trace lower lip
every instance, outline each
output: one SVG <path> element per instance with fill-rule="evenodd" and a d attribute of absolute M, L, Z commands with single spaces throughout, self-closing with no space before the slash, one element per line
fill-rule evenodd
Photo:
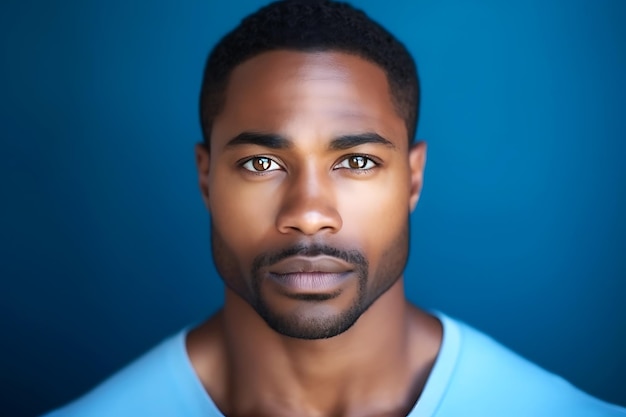
<path fill-rule="evenodd" d="M 348 273 L 329 273 L 315 272 L 303 273 L 277 274 L 269 274 L 270 279 L 281 286 L 296 292 L 321 293 L 335 290 L 347 279 Z"/>

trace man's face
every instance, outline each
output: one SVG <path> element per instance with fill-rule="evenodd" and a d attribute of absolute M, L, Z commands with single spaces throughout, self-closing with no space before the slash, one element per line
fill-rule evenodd
<path fill-rule="evenodd" d="M 273 51 L 256 56 L 235 68 L 230 77 L 223 110 L 214 121 L 209 153 L 202 145 L 196 148 L 201 187 L 212 218 L 212 244 L 215 264 L 226 285 L 255 309 L 273 329 L 287 336 L 309 339 L 331 337 L 346 331 L 372 303 L 401 277 L 408 255 L 408 215 L 415 205 L 420 191 L 425 152 L 425 145 L 409 146 L 405 124 L 392 103 L 386 75 L 380 67 L 359 57 L 339 52 L 308 53 L 289 51 Z"/>

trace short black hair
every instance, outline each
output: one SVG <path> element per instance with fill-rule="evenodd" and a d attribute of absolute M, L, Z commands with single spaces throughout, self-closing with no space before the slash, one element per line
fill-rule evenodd
<path fill-rule="evenodd" d="M 419 82 L 416 65 L 406 47 L 381 25 L 371 19 L 363 12 L 346 3 L 327 0 L 284 0 L 271 3 L 245 18 L 214 47 L 207 60 L 200 97 L 200 116 L 205 145 L 209 145 L 214 118 L 223 110 L 226 89 L 230 74 L 236 66 L 261 53 L 276 50 L 291 50 L 307 52 L 336 51 L 353 54 L 379 65 L 386 73 L 394 106 L 406 125 L 409 143 L 414 140 L 419 112 Z"/>

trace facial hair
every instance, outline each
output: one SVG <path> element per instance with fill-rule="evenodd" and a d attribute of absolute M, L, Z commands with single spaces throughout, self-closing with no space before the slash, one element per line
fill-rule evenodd
<path fill-rule="evenodd" d="M 363 252 L 355 249 L 346 250 L 324 243 L 301 243 L 273 252 L 265 252 L 256 256 L 249 271 L 243 270 L 243 263 L 238 261 L 233 250 L 228 245 L 213 224 L 211 230 L 212 253 L 216 268 L 225 285 L 246 301 L 272 329 L 282 335 L 294 338 L 310 340 L 329 338 L 342 334 L 353 326 L 365 311 L 401 277 L 408 258 L 409 231 L 408 222 L 406 227 L 383 253 L 378 266 L 371 276 L 368 259 Z M 276 311 L 266 301 L 262 295 L 261 284 L 264 279 L 260 271 L 284 259 L 294 256 L 320 256 L 335 257 L 352 265 L 357 281 L 357 293 L 350 306 L 339 313 L 331 316 L 315 317 L 303 317 L 297 314 L 282 314 Z M 322 303 L 331 297 L 327 294 L 303 294 L 296 297 L 302 301 Z"/>

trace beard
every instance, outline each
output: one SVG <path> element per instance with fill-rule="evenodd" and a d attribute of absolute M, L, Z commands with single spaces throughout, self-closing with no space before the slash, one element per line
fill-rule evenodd
<path fill-rule="evenodd" d="M 255 257 L 249 271 L 244 270 L 242 264 L 212 222 L 211 231 L 212 254 L 216 269 L 226 286 L 247 302 L 272 329 L 282 335 L 299 339 L 313 340 L 329 338 L 342 334 L 353 326 L 365 311 L 400 278 L 408 260 L 409 236 L 408 223 L 395 240 L 383 252 L 378 266 L 371 272 L 367 257 L 359 250 L 347 250 L 321 243 L 301 243 L 273 252 L 262 253 Z M 356 294 L 347 307 L 334 314 L 302 314 L 298 312 L 284 313 L 273 307 L 263 295 L 261 286 L 264 279 L 262 271 L 280 261 L 293 256 L 306 256 L 311 257 L 321 255 L 337 258 L 351 265 L 356 277 Z M 299 294 L 292 297 L 305 303 L 323 303 L 333 298 L 335 294 Z"/>
<path fill-rule="evenodd" d="M 272 253 L 265 253 L 256 257 L 253 263 L 251 274 L 254 299 L 253 306 L 257 312 L 272 329 L 285 336 L 302 339 L 320 339 L 333 337 L 346 331 L 355 323 L 362 313 L 368 279 L 368 261 L 360 251 L 345 251 L 328 245 L 316 244 L 300 244 Z M 312 257 L 322 255 L 340 259 L 350 264 L 355 272 L 357 283 L 357 295 L 352 304 L 345 310 L 339 314 L 320 317 L 311 316 L 305 317 L 298 314 L 291 314 L 287 315 L 278 313 L 269 305 L 262 296 L 261 283 L 263 279 L 262 268 L 267 268 L 284 259 L 294 256 L 305 256 Z M 302 301 L 314 303 L 326 301 L 333 298 L 335 294 L 300 294 L 293 297 Z"/>

